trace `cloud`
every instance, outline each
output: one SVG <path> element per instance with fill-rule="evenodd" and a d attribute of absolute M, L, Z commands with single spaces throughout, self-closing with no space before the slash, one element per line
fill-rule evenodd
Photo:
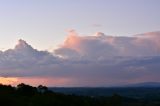
<path fill-rule="evenodd" d="M 63 57 L 71 58 L 75 58 L 77 55 L 77 58 L 81 57 L 98 59 L 102 59 L 115 56 L 156 56 L 160 54 L 160 32 L 154 32 L 143 34 L 138 35 L 130 37 L 126 37 L 120 36 L 117 37 L 113 36 L 108 36 L 103 33 L 99 32 L 96 33 L 96 34 L 89 36 L 79 36 L 76 32 L 69 34 L 64 43 L 56 50 L 55 49 L 55 54 L 60 55 Z"/>
<path fill-rule="evenodd" d="M 160 37 L 160 32 L 154 32 L 136 35 L 131 37 L 126 37 L 120 36 L 120 37 L 105 35 L 104 33 L 98 32 L 95 34 L 88 36 L 83 36 L 79 35 L 72 29 L 63 44 L 57 49 L 53 53 L 46 51 L 40 51 L 34 48 L 25 41 L 20 39 L 14 49 L 10 49 L 5 51 L 0 51 L 0 74 L 1 78 L 8 77 L 19 79 L 15 83 L 23 81 L 33 84 L 41 82 L 45 85 L 54 86 L 103 86 L 118 85 L 130 83 L 150 81 L 160 81 L 159 77 L 160 73 L 159 68 L 160 70 L 160 43 L 159 45 Z"/>
<path fill-rule="evenodd" d="M 93 27 L 102 27 L 104 25 L 98 24 L 92 24 Z"/>
<path fill-rule="evenodd" d="M 23 40 L 19 40 L 18 44 L 16 45 L 14 49 L 10 49 L 3 52 L 1 50 L 0 57 L 0 75 L 5 76 L 28 76 L 40 74 L 43 69 L 44 71 L 46 67 L 50 68 L 51 64 L 52 65 L 58 64 L 59 60 L 56 56 L 54 56 L 50 53 L 46 51 L 39 51 L 35 49 L 34 49 Z"/>

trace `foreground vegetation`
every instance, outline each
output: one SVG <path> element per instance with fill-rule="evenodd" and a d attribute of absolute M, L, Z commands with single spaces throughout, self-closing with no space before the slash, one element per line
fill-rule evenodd
<path fill-rule="evenodd" d="M 56 93 L 52 91 L 48 90 L 48 88 L 44 86 L 41 85 L 37 87 L 33 87 L 22 83 L 23 84 L 20 84 L 16 87 L 14 87 L 10 85 L 4 85 L 0 84 L 0 106 L 160 106 L 160 98 L 157 97 L 156 100 L 152 101 L 150 101 L 142 99 L 129 98 L 120 96 L 121 95 L 113 94 L 112 96 L 106 97 L 94 96 L 96 97 L 90 96 L 86 96 L 68 95 L 60 93 Z"/>

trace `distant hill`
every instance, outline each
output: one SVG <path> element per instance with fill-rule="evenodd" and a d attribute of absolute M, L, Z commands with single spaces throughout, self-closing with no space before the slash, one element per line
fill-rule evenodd
<path fill-rule="evenodd" d="M 131 84 L 123 86 L 124 87 L 160 87 L 160 82 L 143 82 L 141 83 Z"/>

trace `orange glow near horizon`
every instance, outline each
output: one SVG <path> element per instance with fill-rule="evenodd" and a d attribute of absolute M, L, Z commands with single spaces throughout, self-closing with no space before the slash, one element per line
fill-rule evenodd
<path fill-rule="evenodd" d="M 0 83 L 2 84 L 9 85 L 9 84 L 13 85 L 19 80 L 17 78 L 13 77 L 0 77 Z"/>
<path fill-rule="evenodd" d="M 49 86 L 61 86 L 65 85 L 70 82 L 70 79 L 64 78 L 59 78 L 45 77 L 21 77 L 17 79 L 19 80 L 15 83 L 18 84 L 23 83 L 28 84 L 34 86 L 42 85 Z"/>
<path fill-rule="evenodd" d="M 36 86 L 40 85 L 51 86 L 62 86 L 67 85 L 70 81 L 70 79 L 66 78 L 60 78 L 44 77 L 0 77 L 0 84 L 9 85 L 16 86 L 21 83 L 30 84 L 28 85 Z"/>

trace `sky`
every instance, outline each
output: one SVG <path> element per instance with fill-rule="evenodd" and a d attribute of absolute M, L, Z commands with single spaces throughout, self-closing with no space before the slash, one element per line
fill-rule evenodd
<path fill-rule="evenodd" d="M 160 82 L 159 74 L 160 64 L 160 11 L 160 0 L 0 0 L 0 83 L 15 85 L 22 82 L 34 85 L 38 85 L 41 84 L 49 86 L 106 86 L 112 86 L 143 82 Z"/>
<path fill-rule="evenodd" d="M 158 0 L 99 0 L 42 0 L 0 0 L 0 49 L 5 50 L 11 48 L 13 48 L 19 38 L 24 39 L 35 47 L 40 50 L 51 50 L 55 48 L 62 42 L 63 42 L 67 35 L 67 30 L 74 29 L 82 35 L 92 34 L 98 32 L 102 32 L 107 35 L 124 36 L 128 36 L 132 35 L 146 32 L 151 31 L 156 31 L 160 29 L 160 11 L 159 13 L 160 7 L 159 8 L 160 1 Z"/>

